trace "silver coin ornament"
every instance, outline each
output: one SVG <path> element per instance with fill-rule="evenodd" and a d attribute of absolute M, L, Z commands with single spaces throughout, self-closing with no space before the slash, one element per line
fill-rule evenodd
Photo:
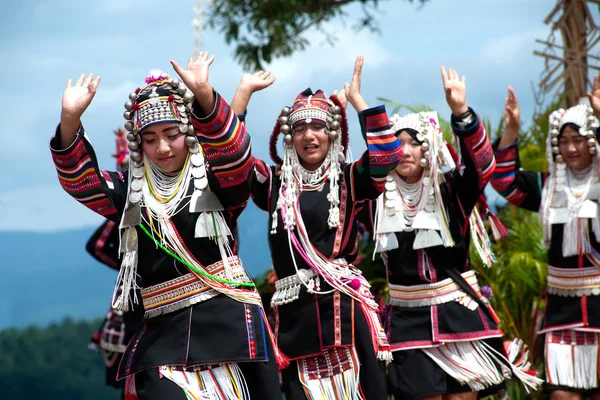
<path fill-rule="evenodd" d="M 187 133 L 188 131 L 188 125 L 186 124 L 180 123 L 179 126 L 179 130 L 183 133 Z"/>
<path fill-rule="evenodd" d="M 206 177 L 205 177 L 198 179 L 194 179 L 194 186 L 196 189 L 203 190 L 208 186 L 208 181 Z"/>
<path fill-rule="evenodd" d="M 130 158 L 134 161 L 139 162 L 142 160 L 142 154 L 139 152 L 135 151 L 130 154 Z"/>
<path fill-rule="evenodd" d="M 145 173 L 144 169 L 140 167 L 134 167 L 132 170 L 132 176 L 135 178 L 140 179 L 144 177 Z"/>
<path fill-rule="evenodd" d="M 131 182 L 131 190 L 136 191 L 141 191 L 142 189 L 143 184 L 143 180 L 141 179 L 133 179 Z"/>
<path fill-rule="evenodd" d="M 199 179 L 205 176 L 206 174 L 206 170 L 204 166 L 199 166 L 201 167 L 194 167 L 191 172 L 193 177 Z"/>
<path fill-rule="evenodd" d="M 557 156 L 556 154 L 555 160 L 556 162 L 561 163 L 565 160 L 563 159 L 562 155 L 558 154 Z"/>
<path fill-rule="evenodd" d="M 131 192 L 128 197 L 130 202 L 136 204 L 134 203 L 138 203 L 141 200 L 142 196 L 142 192 L 140 191 L 133 191 L 135 192 Z"/>
<path fill-rule="evenodd" d="M 185 142 L 188 147 L 191 147 L 197 144 L 197 139 L 193 136 L 188 136 L 185 138 Z"/>
<path fill-rule="evenodd" d="M 425 168 L 425 167 L 429 166 L 427 165 L 429 164 L 427 159 L 423 158 L 421 158 L 419 163 L 421 167 Z"/>
<path fill-rule="evenodd" d="M 389 191 L 392 191 L 396 189 L 396 183 L 393 181 L 387 181 L 385 184 L 385 189 Z"/>
<path fill-rule="evenodd" d="M 552 148 L 552 152 L 555 154 L 559 154 L 560 152 L 558 147 L 554 146 Z"/>
<path fill-rule="evenodd" d="M 199 167 L 204 165 L 204 158 L 201 154 L 197 153 L 198 154 L 192 154 L 190 158 L 190 160 L 193 166 L 195 167 Z"/>

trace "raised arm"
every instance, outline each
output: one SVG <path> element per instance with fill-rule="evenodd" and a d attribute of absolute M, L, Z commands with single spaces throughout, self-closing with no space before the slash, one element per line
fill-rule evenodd
<path fill-rule="evenodd" d="M 367 146 L 367 150 L 356 162 L 347 165 L 344 171 L 345 178 L 349 184 L 353 201 L 375 200 L 383 191 L 386 177 L 397 165 L 402 155 L 401 141 L 394 135 L 384 106 L 369 108 L 360 93 L 363 56 L 357 56 L 351 85 L 345 84 L 344 88 L 345 96 L 358 113 L 362 134 Z"/>
<path fill-rule="evenodd" d="M 254 161 L 251 155 L 251 142 L 244 125 L 237 117 L 225 100 L 216 92 L 208 82 L 208 70 L 215 56 L 208 57 L 207 53 L 201 53 L 196 60 L 190 60 L 185 71 L 174 60 L 172 63 L 175 70 L 195 96 L 192 106 L 192 123 L 209 165 L 210 173 L 214 175 L 218 184 L 218 188 L 211 184 L 211 189 L 216 192 L 223 204 L 230 207 L 246 204 L 250 194 L 250 173 L 254 166 Z"/>
<path fill-rule="evenodd" d="M 91 103 L 101 79 L 100 75 L 94 78 L 94 74 L 89 74 L 86 78 L 85 74 L 81 74 L 75 85 L 72 85 L 72 79 L 68 80 L 66 88 L 63 95 L 61 113 L 60 129 L 61 134 L 57 150 L 67 149 L 75 140 L 81 124 L 80 121 L 84 112 Z"/>
<path fill-rule="evenodd" d="M 505 129 L 501 137 L 494 145 L 494 150 L 497 163 L 495 170 L 492 175 L 491 183 L 495 190 L 509 202 L 514 205 L 533 211 L 538 211 L 540 206 L 543 182 L 547 174 L 521 170 L 518 148 L 518 141 L 520 126 L 520 108 L 517 97 L 512 87 L 508 87 L 508 96 L 505 101 L 504 122 Z"/>
<path fill-rule="evenodd" d="M 245 114 L 251 97 L 254 93 L 266 88 L 273 84 L 277 78 L 268 71 L 260 71 L 254 74 L 245 74 L 240 81 L 235 94 L 231 103 L 232 110 L 238 115 Z"/>
<path fill-rule="evenodd" d="M 469 213 L 476 203 L 480 195 L 490 179 L 495 166 L 495 161 L 492 148 L 486 131 L 475 112 L 467 106 L 466 97 L 466 76 L 460 76 L 452 67 L 448 71 L 442 66 L 441 73 L 446 100 L 452 112 L 451 125 L 458 142 L 464 168 L 457 168 L 449 174 L 453 190 L 457 193 L 465 212 Z"/>
<path fill-rule="evenodd" d="M 75 85 L 69 80 L 63 96 L 61 114 L 61 121 L 54 136 L 50 142 L 50 148 L 60 183 L 64 190 L 75 199 L 91 210 L 118 223 L 120 214 L 124 208 L 126 195 L 126 187 L 122 173 L 103 171 L 99 169 L 96 157 L 91 143 L 87 140 L 84 129 L 80 121 L 81 117 L 91 102 L 100 81 L 100 77 L 94 78 L 92 73 L 87 76 L 81 75 Z"/>

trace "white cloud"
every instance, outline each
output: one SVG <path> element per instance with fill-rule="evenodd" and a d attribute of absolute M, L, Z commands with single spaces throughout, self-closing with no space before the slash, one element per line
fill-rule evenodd
<path fill-rule="evenodd" d="M 87 209 L 63 191 L 56 178 L 55 183 L 23 188 L 10 191 L 0 192 L 0 209 L 4 210 L 3 217 L 0 221 L 0 230 L 23 231 L 45 231 L 64 230 L 96 225 L 102 221 L 102 217 Z"/>

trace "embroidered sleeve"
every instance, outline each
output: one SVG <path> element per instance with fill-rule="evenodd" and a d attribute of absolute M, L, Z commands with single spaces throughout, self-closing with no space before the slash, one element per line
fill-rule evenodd
<path fill-rule="evenodd" d="M 495 167 L 495 160 L 493 150 L 487 133 L 483 125 L 473 110 L 469 109 L 472 114 L 472 121 L 465 125 L 452 116 L 451 123 L 453 131 L 456 136 L 459 143 L 461 157 L 464 168 L 457 174 L 453 174 L 456 179 L 451 183 L 459 198 L 464 209 L 470 211 L 477 201 L 483 190 L 490 180 Z"/>
<path fill-rule="evenodd" d="M 114 221 L 107 220 L 97 229 L 87 242 L 86 247 L 87 252 L 100 262 L 114 269 L 119 269 L 118 258 L 119 243 L 118 226 Z"/>
<path fill-rule="evenodd" d="M 272 168 L 263 161 L 259 159 L 255 159 L 255 164 L 253 174 L 251 190 L 251 195 L 254 202 L 258 207 L 264 211 L 270 211 L 270 199 L 271 195 L 273 171 Z"/>
<path fill-rule="evenodd" d="M 494 143 L 496 162 L 497 162 L 495 170 L 492 175 L 491 182 L 494 189 L 509 202 L 514 205 L 533 211 L 538 211 L 540 206 L 543 182 L 546 178 L 547 174 L 521 170 L 518 148 L 518 140 L 508 147 L 501 149 L 497 148 L 499 140 Z"/>
<path fill-rule="evenodd" d="M 250 192 L 250 175 L 254 166 L 254 160 L 251 155 L 251 141 L 244 124 L 235 114 L 227 103 L 219 94 L 215 92 L 215 106 L 210 115 L 204 116 L 198 103 L 194 101 L 192 113 L 192 122 L 211 170 L 218 182 L 221 189 L 229 189 L 223 195 L 233 204 L 241 204 L 247 202 Z"/>
<path fill-rule="evenodd" d="M 347 180 L 350 184 L 353 201 L 375 200 L 383 192 L 386 177 L 389 172 L 395 169 L 402 155 L 401 142 L 394 134 L 389 123 L 388 117 L 384 106 L 379 106 L 359 112 L 359 119 L 362 133 L 367 145 L 367 151 L 355 162 L 346 166 L 344 173 Z"/>
<path fill-rule="evenodd" d="M 210 115 L 204 117 L 198 104 L 194 102 L 193 113 L 193 124 L 204 151 L 209 164 L 223 187 L 234 186 L 246 181 L 253 167 L 253 160 L 251 153 L 250 138 L 241 120 L 237 118 L 227 103 L 219 94 L 215 92 L 215 106 Z"/>
<path fill-rule="evenodd" d="M 126 186 L 123 175 L 120 173 L 103 171 L 99 169 L 96 157 L 91 143 L 87 139 L 82 125 L 74 141 L 68 148 L 60 150 L 60 126 L 50 143 L 50 148 L 61 186 L 69 195 L 91 210 L 115 222 L 119 222 L 119 217 L 124 208 L 126 196 Z"/>

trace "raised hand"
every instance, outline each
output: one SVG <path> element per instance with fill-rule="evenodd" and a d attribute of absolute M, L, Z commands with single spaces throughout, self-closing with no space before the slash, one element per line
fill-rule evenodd
<path fill-rule="evenodd" d="M 337 88 L 333 93 L 332 95 L 336 96 L 338 99 L 343 108 L 346 109 L 348 101 L 345 94 L 345 90 L 341 90 L 338 92 Z"/>
<path fill-rule="evenodd" d="M 345 83 L 344 88 L 345 96 L 355 109 L 358 112 L 362 111 L 368 108 L 368 107 L 361 94 L 361 77 L 363 64 L 364 60 L 364 56 L 361 55 L 356 58 L 353 76 L 352 79 L 351 84 Z"/>
<path fill-rule="evenodd" d="M 465 76 L 459 77 L 458 73 L 450 67 L 447 74 L 445 67 L 441 66 L 441 71 L 442 79 L 447 102 L 454 116 L 458 116 L 468 111 L 468 108 L 466 104 L 466 80 Z"/>
<path fill-rule="evenodd" d="M 80 126 L 80 121 L 81 117 L 87 108 L 91 103 L 101 79 L 100 75 L 94 78 L 93 74 L 86 75 L 82 73 L 74 86 L 71 79 L 68 80 L 63 96 L 62 103 L 60 127 L 61 134 L 60 141 L 62 148 L 66 148 L 73 143 Z"/>
<path fill-rule="evenodd" d="M 596 75 L 593 84 L 592 91 L 587 93 L 590 104 L 594 111 L 595 116 L 600 119 L 600 85 L 599 78 L 600 80 L 600 75 Z"/>
<path fill-rule="evenodd" d="M 505 101 L 505 105 L 504 118 L 505 129 L 510 130 L 514 132 L 518 135 L 520 127 L 520 107 L 515 92 L 513 88 L 509 86 L 508 89 L 508 96 Z"/>
<path fill-rule="evenodd" d="M 270 86 L 275 82 L 276 79 L 277 78 L 268 71 L 260 71 L 253 74 L 249 73 L 245 74 L 242 78 L 240 82 L 239 86 L 254 93 L 264 89 Z"/>
<path fill-rule="evenodd" d="M 504 131 L 499 142 L 498 147 L 499 149 L 503 149 L 512 145 L 518 139 L 520 126 L 520 108 L 517 97 L 513 88 L 509 86 L 508 89 L 508 96 L 505 100 L 504 121 Z"/>
<path fill-rule="evenodd" d="M 190 57 L 185 71 L 175 60 L 171 60 L 171 64 L 176 72 L 181 78 L 188 89 L 192 91 L 196 97 L 200 97 L 213 90 L 208 81 L 208 71 L 210 66 L 216 57 L 213 55 L 209 57 L 208 52 L 200 52 L 197 58 Z"/>
<path fill-rule="evenodd" d="M 100 75 L 94 78 L 93 74 L 86 75 L 82 73 L 74 86 L 72 83 L 72 79 L 69 79 L 63 95 L 61 115 L 61 120 L 67 120 L 64 122 L 75 122 L 78 124 L 80 119 L 84 112 L 90 104 L 95 94 L 101 79 Z"/>

